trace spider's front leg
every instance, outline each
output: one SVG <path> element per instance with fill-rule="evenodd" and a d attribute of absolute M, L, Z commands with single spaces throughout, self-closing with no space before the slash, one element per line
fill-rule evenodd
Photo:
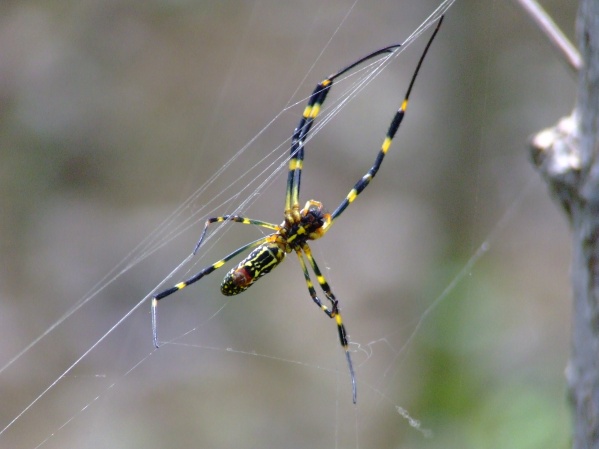
<path fill-rule="evenodd" d="M 346 209 L 370 183 L 377 173 L 401 124 L 406 112 L 410 95 L 419 72 L 428 51 L 433 41 L 439 30 L 443 20 L 443 15 L 439 20 L 436 27 L 425 48 L 421 56 L 414 72 L 403 100 L 399 108 L 394 115 L 380 149 L 377 155 L 374 163 L 365 175 L 357 182 L 337 208 L 331 213 L 331 225 Z"/>
<path fill-rule="evenodd" d="M 314 121 L 318 114 L 329 92 L 333 82 L 332 78 L 327 78 L 317 85 L 313 92 L 310 96 L 307 104 L 303 112 L 302 117 L 292 136 L 290 152 L 289 168 L 286 192 L 285 207 L 285 219 L 288 225 L 299 222 L 299 196 L 304 155 L 304 144 Z"/>

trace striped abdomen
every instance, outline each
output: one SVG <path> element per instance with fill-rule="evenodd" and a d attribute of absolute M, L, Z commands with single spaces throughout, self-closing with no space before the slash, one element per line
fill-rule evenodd
<path fill-rule="evenodd" d="M 275 243 L 267 243 L 255 249 L 242 261 L 226 275 L 221 285 L 221 291 L 224 295 L 229 296 L 235 295 L 244 291 L 248 288 L 259 278 L 268 273 L 284 259 L 286 253 Z"/>

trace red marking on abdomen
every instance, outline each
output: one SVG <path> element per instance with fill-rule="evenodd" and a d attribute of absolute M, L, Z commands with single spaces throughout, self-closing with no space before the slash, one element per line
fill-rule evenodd
<path fill-rule="evenodd" d="M 246 267 L 242 266 L 234 270 L 231 277 L 232 282 L 236 285 L 243 288 L 247 286 L 252 283 L 253 279 L 252 275 Z"/>

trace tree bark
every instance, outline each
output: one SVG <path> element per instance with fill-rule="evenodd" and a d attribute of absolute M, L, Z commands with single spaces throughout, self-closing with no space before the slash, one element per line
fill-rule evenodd
<path fill-rule="evenodd" d="M 575 111 L 571 116 L 561 120 L 557 126 L 541 132 L 533 139 L 532 148 L 533 160 L 568 215 L 572 228 L 572 284 L 574 296 L 572 331 L 572 350 L 566 374 L 571 402 L 574 410 L 573 449 L 599 449 L 599 153 L 599 0 L 581 0 L 577 20 L 577 31 L 578 43 L 583 63 L 579 73 L 578 96 Z"/>
<path fill-rule="evenodd" d="M 599 0 L 581 0 L 577 21 L 577 32 L 579 47 L 583 60 L 583 67 L 580 72 L 577 103 L 578 133 L 577 143 L 580 160 L 580 174 L 577 178 L 576 196 L 572 198 L 571 217 L 573 232 L 573 254 L 572 277 L 574 297 L 572 347 L 572 352 L 568 370 L 569 389 L 574 408 L 574 449 L 599 448 L 599 161 L 596 156 L 599 142 Z"/>
<path fill-rule="evenodd" d="M 572 116 L 562 120 L 556 127 L 539 133 L 533 141 L 533 160 L 565 210 L 571 223 L 573 242 L 572 276 L 573 296 L 572 352 L 566 373 L 570 397 L 573 408 L 573 449 L 599 448 L 599 160 L 598 156 L 599 144 L 599 0 L 581 0 L 577 20 L 577 36 L 583 64 L 579 73 L 579 83 L 576 108 Z"/>

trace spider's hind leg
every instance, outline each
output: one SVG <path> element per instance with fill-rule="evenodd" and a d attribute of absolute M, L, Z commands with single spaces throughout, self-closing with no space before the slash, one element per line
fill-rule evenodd
<path fill-rule="evenodd" d="M 296 250 L 308 289 L 313 301 L 318 305 L 329 318 L 334 318 L 337 325 L 340 343 L 345 353 L 352 385 L 352 398 L 355 405 L 357 398 L 357 390 L 354 370 L 349 348 L 349 343 L 346 330 L 338 307 L 338 301 L 335 297 L 328 283 L 320 271 L 312 255 L 308 244 L 304 244 L 301 248 Z M 327 307 L 317 296 L 316 291 L 312 282 L 306 265 L 301 252 L 306 256 L 322 290 L 327 298 L 331 303 L 331 308 Z"/>

